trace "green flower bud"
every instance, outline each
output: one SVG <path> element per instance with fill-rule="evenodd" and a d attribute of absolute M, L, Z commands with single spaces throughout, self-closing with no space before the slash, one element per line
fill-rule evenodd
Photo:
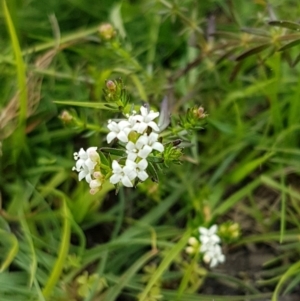
<path fill-rule="evenodd" d="M 218 233 L 224 242 L 229 243 L 236 241 L 240 236 L 241 234 L 240 224 L 230 221 L 228 221 L 220 225 Z"/>

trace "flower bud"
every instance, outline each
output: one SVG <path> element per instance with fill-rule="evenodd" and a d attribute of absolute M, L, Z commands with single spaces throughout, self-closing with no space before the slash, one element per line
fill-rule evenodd
<path fill-rule="evenodd" d="M 198 108 L 194 108 L 193 111 L 194 116 L 200 119 L 205 118 L 207 115 L 205 112 L 203 107 L 201 106 Z"/>
<path fill-rule="evenodd" d="M 228 243 L 230 243 L 238 239 L 241 233 L 240 225 L 231 221 L 229 221 L 222 224 L 219 229 L 219 234 L 222 238 L 222 239 Z"/>
<path fill-rule="evenodd" d="M 140 135 L 135 131 L 131 131 L 128 136 L 128 140 L 133 142 L 134 143 L 136 142 Z"/>
<path fill-rule="evenodd" d="M 109 23 L 104 23 L 100 25 L 98 29 L 100 35 L 102 39 L 107 40 L 111 40 L 116 34 L 116 32 L 113 26 Z"/>
<path fill-rule="evenodd" d="M 68 123 L 69 123 L 73 120 L 73 116 L 66 110 L 64 110 L 59 117 L 63 122 L 67 124 Z"/>
<path fill-rule="evenodd" d="M 107 89 L 111 92 L 115 92 L 117 88 L 117 87 L 114 81 L 110 80 L 108 80 L 107 82 L 106 80 L 106 85 Z"/>

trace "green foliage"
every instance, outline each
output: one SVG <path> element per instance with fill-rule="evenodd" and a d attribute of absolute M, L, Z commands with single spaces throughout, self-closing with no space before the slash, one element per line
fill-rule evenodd
<path fill-rule="evenodd" d="M 37 0 L 1 0 L 0 37 L 2 48 L 0 56 L 0 207 L 0 299 L 6 301 L 119 300 L 209 300 L 222 301 L 271 299 L 277 301 L 280 295 L 296 292 L 299 285 L 299 234 L 300 196 L 299 189 L 300 165 L 299 136 L 300 86 L 299 23 L 300 5 L 292 1 L 237 1 L 148 0 L 95 2 L 82 0 L 50 1 L 47 5 Z M 172 123 L 162 135 L 165 151 L 164 155 L 157 154 L 150 159 L 148 170 L 151 178 L 131 190 L 120 188 L 118 195 L 111 191 L 113 187 L 107 182 L 98 194 L 92 195 L 72 170 L 74 164 L 73 153 L 81 147 L 97 144 L 103 168 L 110 169 L 111 159 L 107 154 L 122 156 L 124 150 L 106 148 L 107 120 L 138 109 L 145 101 L 158 111 L 164 96 L 168 99 L 169 107 L 162 103 L 161 115 L 165 112 L 163 124 Z M 225 254 L 229 261 L 241 250 L 248 250 L 245 257 L 255 257 L 255 250 L 270 251 L 272 257 L 263 264 L 260 280 L 243 279 L 237 266 L 221 265 L 212 271 L 197 256 L 189 258 L 185 252 L 188 238 L 196 233 L 198 226 L 219 224 L 219 234 L 224 242 Z M 220 283 L 232 288 L 226 297 L 218 289 Z M 206 287 L 213 282 L 213 296 Z M 163 172 L 160 167 L 163 162 L 168 167 Z M 229 268 L 237 272 L 229 275 Z"/>

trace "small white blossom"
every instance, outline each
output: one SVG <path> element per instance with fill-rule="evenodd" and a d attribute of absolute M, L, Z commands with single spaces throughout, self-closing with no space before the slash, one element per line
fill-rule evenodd
<path fill-rule="evenodd" d="M 151 110 L 150 113 L 147 108 L 143 106 L 142 105 L 140 109 L 141 115 L 134 115 L 133 114 L 132 119 L 136 121 L 136 123 L 133 127 L 133 131 L 134 130 L 141 134 L 145 132 L 147 128 L 148 127 L 152 128 L 154 131 L 159 132 L 159 128 L 156 122 L 152 121 L 155 119 L 159 116 L 159 112 L 155 112 Z"/>
<path fill-rule="evenodd" d="M 126 120 L 121 120 L 121 121 L 117 123 L 114 121 L 112 121 L 110 120 L 107 126 L 110 131 L 108 135 L 107 136 L 107 143 L 110 143 L 113 139 L 118 138 L 120 141 L 125 143 L 128 142 L 128 134 L 130 133 L 131 129 L 131 124 Z"/>
<path fill-rule="evenodd" d="M 145 171 L 148 165 L 148 163 L 146 159 L 143 159 L 137 163 L 133 161 L 129 160 L 126 160 L 126 164 L 124 167 L 124 171 L 128 176 L 131 180 L 135 179 L 137 176 L 141 181 L 145 181 L 148 177 L 148 175 Z"/>
<path fill-rule="evenodd" d="M 124 167 L 121 167 L 117 161 L 115 159 L 112 163 L 113 174 L 110 178 L 110 183 L 115 184 L 120 183 L 120 182 L 126 187 L 133 187 L 132 180 L 135 178 L 131 175 L 126 173 L 128 172 L 128 170 L 124 170 Z"/>
<path fill-rule="evenodd" d="M 209 263 L 211 268 L 212 268 L 221 263 L 225 261 L 225 257 L 219 244 L 221 242 L 220 238 L 217 234 L 218 229 L 217 225 L 213 225 L 208 229 L 203 227 L 199 227 L 199 230 L 200 234 L 199 239 L 201 243 L 201 246 L 199 251 L 204 254 L 203 259 L 205 263 Z"/>
<path fill-rule="evenodd" d="M 158 141 L 158 134 L 154 132 L 151 132 L 149 136 L 146 134 L 145 134 L 139 138 L 139 143 L 143 145 L 147 145 L 151 147 L 151 149 L 158 150 L 156 151 L 163 152 L 164 150 L 164 146 L 159 142 Z"/>
<path fill-rule="evenodd" d="M 131 142 L 133 141 L 129 141 L 126 145 L 127 154 L 128 154 L 127 158 L 132 161 L 135 161 L 136 158 L 139 157 L 143 159 L 146 159 L 151 152 L 152 150 L 153 149 L 149 146 L 144 144 L 143 141 L 142 142 L 144 136 L 142 136 L 136 141 L 136 143 Z"/>
<path fill-rule="evenodd" d="M 220 239 L 218 235 L 216 234 L 218 229 L 217 225 L 213 225 L 208 229 L 204 227 L 199 227 L 200 236 L 199 238 L 202 244 L 215 244 L 220 242 Z"/>
<path fill-rule="evenodd" d="M 74 154 L 74 158 L 77 162 L 76 161 L 75 167 L 72 168 L 72 170 L 76 170 L 79 174 L 78 175 L 79 182 L 80 181 L 84 178 L 89 184 L 92 179 L 91 176 L 94 171 L 95 166 L 96 166 L 99 161 L 99 155 L 96 151 L 98 147 L 91 147 L 86 150 L 86 152 L 82 147 L 79 152 L 75 152 Z"/>
<path fill-rule="evenodd" d="M 216 244 L 210 250 L 206 251 L 203 258 L 204 262 L 208 264 L 209 263 L 211 268 L 215 267 L 216 266 L 220 263 L 223 263 L 225 260 L 225 256 L 222 252 L 220 245 Z"/>

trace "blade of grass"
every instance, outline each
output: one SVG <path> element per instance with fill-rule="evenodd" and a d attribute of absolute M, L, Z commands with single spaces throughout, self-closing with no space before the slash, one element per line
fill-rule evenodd
<path fill-rule="evenodd" d="M 15 28 L 13 23 L 5 0 L 3 0 L 3 10 L 5 19 L 8 29 L 15 58 L 17 73 L 17 78 L 19 94 L 19 109 L 18 128 L 15 134 L 14 138 L 14 142 L 15 146 L 13 149 L 13 155 L 15 159 L 20 151 L 20 145 L 22 145 L 25 138 L 25 128 L 26 124 L 25 123 L 27 115 L 27 107 L 28 99 L 27 85 L 26 70 L 21 51 L 18 39 Z"/>
<path fill-rule="evenodd" d="M 300 267 L 300 261 L 299 261 L 294 264 L 284 273 L 280 279 L 280 280 L 277 285 L 273 294 L 271 301 L 278 301 L 278 299 L 279 293 L 282 288 L 283 285 L 289 278 L 297 273 L 299 273 Z"/>
<path fill-rule="evenodd" d="M 151 258 L 157 254 L 157 250 L 152 250 L 146 253 L 141 257 L 133 264 L 131 266 L 120 278 L 118 283 L 114 286 L 109 289 L 105 298 L 106 301 L 114 301 L 119 295 L 121 291 L 132 278 Z"/>
<path fill-rule="evenodd" d="M 257 187 L 258 187 L 261 181 L 260 178 L 258 178 L 242 188 L 236 192 L 228 198 L 222 202 L 223 203 L 214 210 L 212 219 L 216 218 L 219 214 L 220 215 L 224 214 L 233 207 L 236 203 L 240 201 Z"/>
<path fill-rule="evenodd" d="M 13 234 L 8 232 L 1 229 L 0 230 L 1 240 L 3 241 L 7 240 L 10 242 L 11 246 L 9 251 L 7 254 L 6 258 L 3 262 L 0 267 L 0 273 L 2 273 L 11 263 L 15 257 L 19 249 L 19 246 L 17 238 Z"/>
<path fill-rule="evenodd" d="M 286 222 L 286 192 L 283 190 L 281 190 L 281 205 L 280 222 L 280 243 L 284 242 L 283 241 L 284 234 L 285 230 Z M 282 171 L 281 176 L 281 184 L 284 188 L 284 176 Z"/>
<path fill-rule="evenodd" d="M 43 290 L 43 294 L 46 299 L 50 296 L 60 276 L 64 266 L 65 261 L 67 257 L 70 244 L 71 232 L 71 221 L 69 209 L 68 210 L 67 204 L 63 196 L 62 201 L 62 207 L 61 211 L 64 223 L 63 228 L 60 248 L 58 254 L 58 256 L 51 273 L 45 286 Z"/>
<path fill-rule="evenodd" d="M 166 254 L 160 265 L 151 277 L 146 287 L 142 293 L 141 294 L 139 301 L 145 301 L 149 292 L 153 286 L 159 279 L 169 266 L 176 257 L 182 250 L 187 243 L 188 240 L 191 234 L 191 230 L 188 230 L 182 237 L 178 243 L 168 252 Z"/>
<path fill-rule="evenodd" d="M 30 277 L 29 278 L 29 285 L 31 288 L 35 280 L 37 267 L 37 259 L 35 251 L 35 249 L 30 231 L 26 220 L 24 217 L 22 212 L 20 210 L 19 215 L 19 219 L 21 226 L 22 226 L 24 235 L 29 246 L 31 261 L 31 262 L 28 268 Z"/>

